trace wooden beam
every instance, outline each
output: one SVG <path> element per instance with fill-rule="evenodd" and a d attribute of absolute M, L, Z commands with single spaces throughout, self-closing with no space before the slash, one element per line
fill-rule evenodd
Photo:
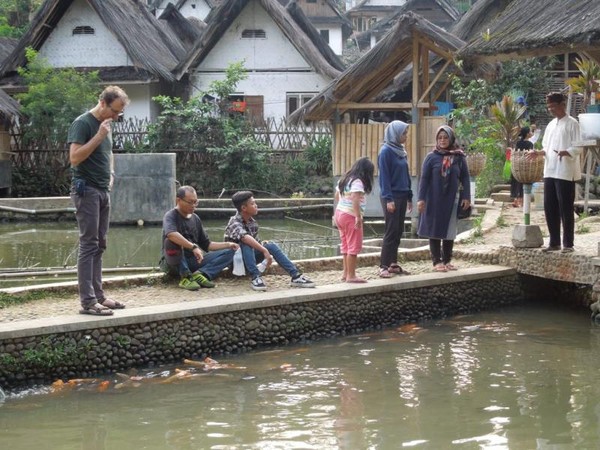
<path fill-rule="evenodd" d="M 343 103 L 338 103 L 334 106 L 341 111 L 350 110 L 379 110 L 383 111 L 392 110 L 409 110 L 415 106 L 411 103 L 366 103 L 348 102 Z M 430 104 L 426 102 L 421 102 L 416 105 L 416 107 L 422 109 L 426 109 L 430 108 Z"/>
<path fill-rule="evenodd" d="M 437 82 L 441 77 L 444 72 L 450 64 L 452 62 L 448 59 L 442 68 L 441 68 L 437 74 L 434 79 L 430 84 L 428 82 L 428 86 L 427 88 L 422 95 L 418 102 L 420 103 L 423 102 L 425 98 L 432 89 Z"/>
<path fill-rule="evenodd" d="M 446 89 L 450 83 L 451 81 L 451 77 L 449 77 L 443 85 L 433 97 L 432 96 L 431 102 L 434 103 L 441 95 Z"/>
<path fill-rule="evenodd" d="M 453 54 L 448 51 L 440 47 L 434 42 L 429 39 L 425 38 L 423 35 L 419 35 L 418 39 L 420 44 L 428 48 L 428 49 L 444 59 L 448 59 L 453 60 Z"/>

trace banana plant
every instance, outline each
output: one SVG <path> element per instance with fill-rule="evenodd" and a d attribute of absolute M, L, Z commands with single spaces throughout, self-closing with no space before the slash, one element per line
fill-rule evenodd
<path fill-rule="evenodd" d="M 595 104 L 596 97 L 595 96 L 600 87 L 600 66 L 592 60 L 580 58 L 576 58 L 575 64 L 580 72 L 579 77 L 569 78 L 566 82 L 572 90 L 574 92 L 582 94 L 584 97 L 584 103 L 586 106 L 590 104 Z"/>
<path fill-rule="evenodd" d="M 519 132 L 520 126 L 519 121 L 526 111 L 527 107 L 517 104 L 511 96 L 505 95 L 502 99 L 490 107 L 490 110 L 493 120 L 495 120 L 499 126 L 500 136 L 503 141 L 505 148 L 512 147 L 515 142 Z"/>

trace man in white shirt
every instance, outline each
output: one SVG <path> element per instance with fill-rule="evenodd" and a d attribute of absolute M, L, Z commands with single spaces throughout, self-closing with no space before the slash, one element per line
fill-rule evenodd
<path fill-rule="evenodd" d="M 546 95 L 547 109 L 555 117 L 547 126 L 542 142 L 543 150 L 531 153 L 528 157 L 533 158 L 545 155 L 544 172 L 544 211 L 550 237 L 549 245 L 541 251 L 548 252 L 561 250 L 561 222 L 563 227 L 562 246 L 562 253 L 574 252 L 574 216 L 575 182 L 581 178 L 580 156 L 581 148 L 573 147 L 573 143 L 580 140 L 580 131 L 578 121 L 567 114 L 565 96 L 557 91 Z"/>

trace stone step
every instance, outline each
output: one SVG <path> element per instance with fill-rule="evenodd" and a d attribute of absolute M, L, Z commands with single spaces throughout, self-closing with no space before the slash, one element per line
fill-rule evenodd
<path fill-rule="evenodd" d="M 511 184 L 496 184 L 498 185 L 494 185 L 491 190 L 492 193 L 495 193 L 503 191 L 510 191 L 511 186 L 509 185 Z"/>
<path fill-rule="evenodd" d="M 510 191 L 499 191 L 501 192 L 496 192 L 491 194 L 491 198 L 496 202 L 511 202 L 512 200 L 511 196 L 510 195 Z"/>

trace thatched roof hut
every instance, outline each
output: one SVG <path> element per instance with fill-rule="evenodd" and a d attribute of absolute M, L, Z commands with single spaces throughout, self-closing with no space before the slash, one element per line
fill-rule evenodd
<path fill-rule="evenodd" d="M 463 41 L 415 14 L 407 13 L 399 18 L 396 24 L 384 38 L 370 51 L 333 81 L 317 95 L 289 117 L 290 122 L 331 120 L 336 114 L 342 114 L 348 109 L 345 105 L 350 103 L 365 104 L 363 109 L 378 109 L 383 105 L 368 105 L 393 82 L 395 76 L 415 61 L 413 52 L 415 43 L 423 43 L 427 48 L 448 59 L 452 59 L 450 52 L 454 51 L 464 45 Z M 415 103 L 419 99 L 413 99 Z"/>
<path fill-rule="evenodd" d="M 574 52 L 585 53 L 600 62 L 600 2 L 585 0 L 479 0 L 474 6 L 452 30 L 455 34 L 468 38 L 468 44 L 459 51 L 457 56 L 465 60 L 468 68 L 482 63 Z"/>
<path fill-rule="evenodd" d="M 195 67 L 205 58 L 245 7 L 251 1 L 257 1 L 267 12 L 273 20 L 302 56 L 314 67 L 317 72 L 330 78 L 338 76 L 343 67 L 341 61 L 335 55 L 335 60 L 331 59 L 331 51 L 328 45 L 322 38 L 316 41 L 309 36 L 286 9 L 276 0 L 230 0 L 222 3 L 210 12 L 206 19 L 207 26 L 202 36 L 192 49 L 188 55 L 177 67 L 174 71 L 175 75 L 178 79 L 188 72 L 190 67 Z"/>
<path fill-rule="evenodd" d="M 106 27 L 111 31 L 130 57 L 134 68 L 139 68 L 155 77 L 167 80 L 174 80 L 171 71 L 185 55 L 186 50 L 183 44 L 163 30 L 154 16 L 150 13 L 145 2 L 138 0 L 86 0 L 96 12 Z M 39 9 L 26 32 L 15 49 L 6 59 L 0 67 L 0 76 L 7 75 L 26 63 L 25 49 L 30 46 L 38 51 L 57 25 L 60 20 L 71 5 L 73 0 L 46 0 Z"/>
<path fill-rule="evenodd" d="M 443 29 L 448 29 L 460 19 L 460 12 L 447 0 L 431 0 L 433 4 L 437 5 L 438 11 L 433 11 L 434 8 L 429 5 L 424 6 L 429 7 L 429 11 L 419 11 L 423 6 L 421 0 L 409 0 L 397 9 L 397 11 L 385 18 L 376 22 L 370 29 L 362 32 L 355 32 L 354 39 L 358 44 L 361 49 L 366 48 L 370 45 L 371 35 L 375 36 L 378 40 L 389 31 L 401 16 L 410 12 L 418 11 L 420 15 L 425 16 L 426 13 L 436 17 L 437 22 L 428 17 L 423 17 Z"/>

